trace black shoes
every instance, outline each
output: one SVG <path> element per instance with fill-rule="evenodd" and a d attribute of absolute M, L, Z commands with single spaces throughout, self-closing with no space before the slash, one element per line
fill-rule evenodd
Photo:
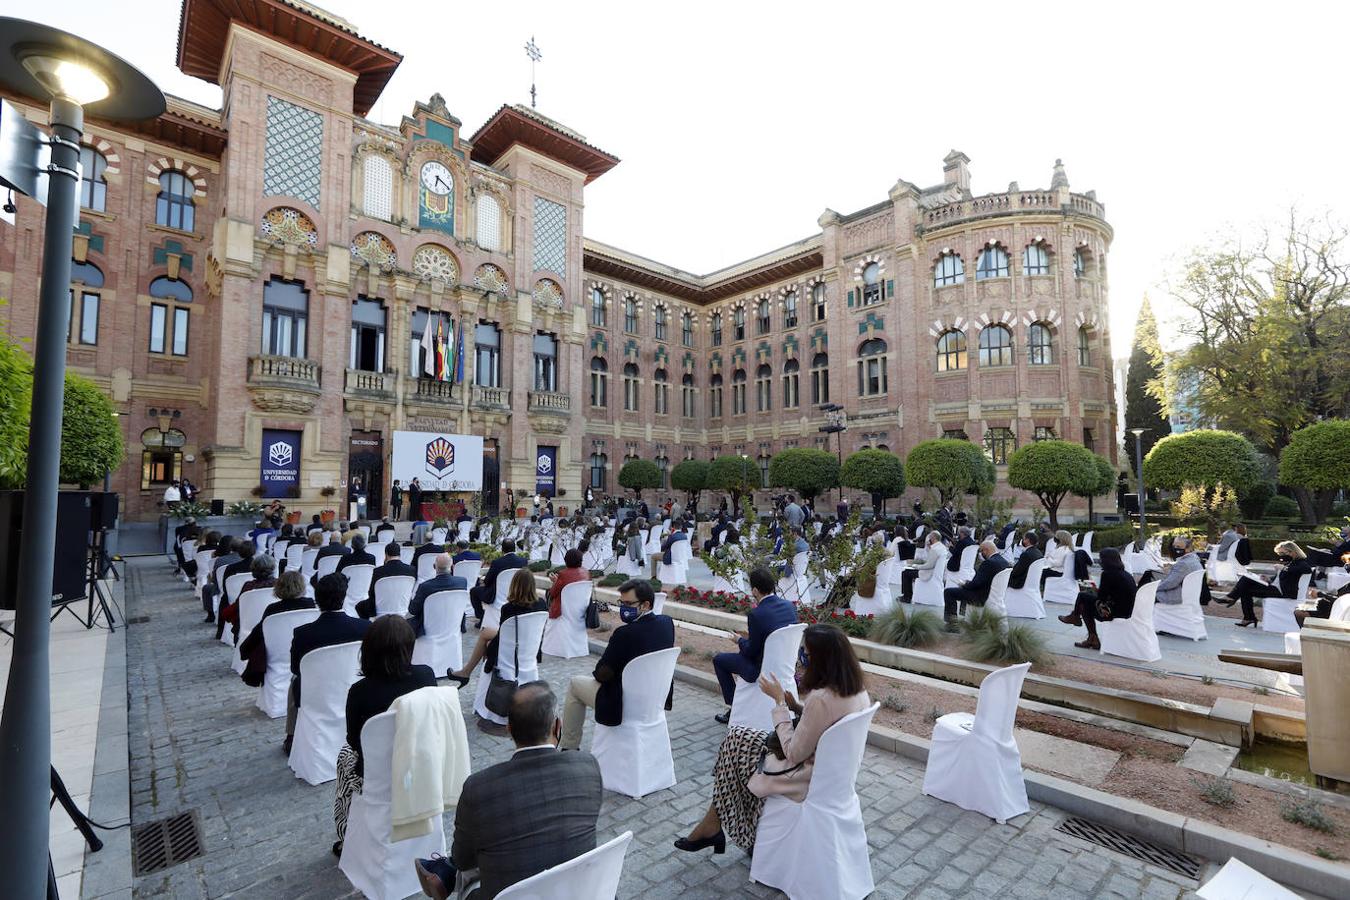
<path fill-rule="evenodd" d="M 453 670 L 447 670 L 446 678 L 457 683 L 459 687 L 466 687 L 470 681 L 470 677 L 466 676 L 459 676 L 454 674 Z"/>
<path fill-rule="evenodd" d="M 720 828 L 717 833 L 709 837 L 696 840 L 691 840 L 687 838 L 678 838 L 673 845 L 678 849 L 689 852 L 696 852 L 711 846 L 715 855 L 725 853 L 726 847 L 726 840 L 723 832 Z"/>
<path fill-rule="evenodd" d="M 282 749 L 283 755 L 289 756 L 291 752 L 293 741 L 293 735 L 287 735 L 283 742 Z"/>
<path fill-rule="evenodd" d="M 722 713 L 715 715 L 715 721 L 721 724 L 728 724 L 730 717 L 730 708 L 728 710 Z"/>
<path fill-rule="evenodd" d="M 449 894 L 455 883 L 455 871 L 448 861 L 442 857 L 437 856 L 427 859 L 415 859 L 415 867 L 423 893 L 434 900 L 448 900 Z"/>
<path fill-rule="evenodd" d="M 486 719 L 480 717 L 477 721 L 477 726 L 479 730 L 490 735 L 502 737 L 507 736 L 508 732 L 505 725 L 501 725 Z"/>

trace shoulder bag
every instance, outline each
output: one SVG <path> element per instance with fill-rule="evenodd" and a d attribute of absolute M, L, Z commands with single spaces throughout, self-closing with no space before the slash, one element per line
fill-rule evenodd
<path fill-rule="evenodd" d="M 499 673 L 499 666 L 494 666 L 489 687 L 484 702 L 487 709 L 496 715 L 504 717 L 508 715 L 513 697 L 517 687 L 517 681 L 504 679 Z M 518 663 L 519 631 L 517 626 L 517 639 L 513 648 L 516 674 L 518 674 Z"/>

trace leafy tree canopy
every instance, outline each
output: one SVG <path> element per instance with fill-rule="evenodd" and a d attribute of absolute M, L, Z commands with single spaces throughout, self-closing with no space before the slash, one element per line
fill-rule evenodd
<path fill-rule="evenodd" d="M 1326 420 L 1293 432 L 1289 444 L 1279 457 L 1279 481 L 1285 485 L 1306 490 L 1310 493 L 1312 519 L 1319 524 L 1328 517 L 1336 491 L 1350 487 L 1350 419 Z"/>
<path fill-rule="evenodd" d="M 954 439 L 935 439 L 919 443 L 911 450 L 905 462 L 905 469 L 909 485 L 937 489 L 943 503 L 962 493 L 979 493 L 987 486 L 992 486 L 992 467 L 980 448 L 969 441 Z"/>
<path fill-rule="evenodd" d="M 1202 429 L 1168 436 L 1159 441 L 1143 462 L 1146 485 L 1178 490 L 1187 484 L 1213 488 L 1221 485 L 1240 491 L 1262 478 L 1260 461 L 1251 442 L 1241 435 L 1230 431 Z"/>
<path fill-rule="evenodd" d="M 844 486 L 879 496 L 883 499 L 901 496 L 907 487 L 905 466 L 899 457 L 887 450 L 873 449 L 862 449 L 852 454 L 844 461 L 841 473 L 841 481 Z"/>
<path fill-rule="evenodd" d="M 104 475 L 120 466 L 124 453 L 124 445 L 115 409 L 109 399 L 89 380 L 72 372 L 65 376 L 60 477 L 62 482 L 79 484 L 83 488 L 102 481 Z"/>
<path fill-rule="evenodd" d="M 1134 428 L 1146 429 L 1141 438 L 1142 454 L 1146 455 L 1157 441 L 1170 432 L 1170 424 L 1159 398 L 1148 390 L 1148 385 L 1162 377 L 1163 357 L 1158 335 L 1158 327 L 1147 294 L 1143 300 L 1136 322 L 1125 387 L 1125 429 L 1127 433 Z"/>
<path fill-rule="evenodd" d="M 760 472 L 754 461 L 742 456 L 732 454 L 718 457 L 710 464 L 708 483 L 710 489 L 726 491 L 732 493 L 739 506 L 739 495 L 758 488 L 760 483 Z"/>
<path fill-rule="evenodd" d="M 639 498 L 643 489 L 658 489 L 661 485 L 661 471 L 653 461 L 642 459 L 630 459 L 624 463 L 619 473 L 618 481 L 621 486 L 633 490 Z"/>
<path fill-rule="evenodd" d="M 1007 477 L 1009 486 L 1034 493 L 1048 512 L 1052 528 L 1058 528 L 1057 511 L 1064 497 L 1071 493 L 1082 496 L 1094 496 L 1103 476 L 1096 463 L 1097 457 L 1081 445 L 1061 440 L 1046 440 L 1031 443 L 1016 450 L 1008 460 Z"/>
<path fill-rule="evenodd" d="M 31 359 L 0 330 L 0 384 L 5 394 L 4 402 L 0 402 L 0 487 L 16 488 L 22 485 L 26 477 L 27 461 L 28 424 L 31 404 Z"/>
<path fill-rule="evenodd" d="M 680 462 L 673 468 L 670 474 L 671 485 L 672 489 L 681 490 L 696 495 L 707 487 L 710 464 L 705 460 L 688 459 Z"/>
<path fill-rule="evenodd" d="M 840 465 L 836 455 L 824 450 L 813 448 L 791 448 L 779 452 L 770 459 L 768 473 L 770 485 L 795 490 L 806 498 L 813 498 L 824 491 L 838 486 L 840 479 Z"/>

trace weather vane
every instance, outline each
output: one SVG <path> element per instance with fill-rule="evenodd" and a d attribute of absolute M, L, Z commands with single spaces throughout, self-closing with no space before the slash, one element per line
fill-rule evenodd
<path fill-rule="evenodd" d="M 542 57 L 541 53 L 534 40 L 533 35 L 524 47 L 524 48 L 531 61 L 531 104 L 532 108 L 537 108 L 536 95 L 535 72 L 535 65 Z"/>

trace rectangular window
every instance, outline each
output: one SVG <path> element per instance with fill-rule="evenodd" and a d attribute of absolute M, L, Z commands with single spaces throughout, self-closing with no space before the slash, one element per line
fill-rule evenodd
<path fill-rule="evenodd" d="M 877 396 L 887 392 L 885 357 L 873 356 L 860 360 L 858 364 L 858 372 L 859 394 L 865 396 Z"/>
<path fill-rule="evenodd" d="M 557 392 L 557 339 L 549 334 L 539 333 L 534 336 L 533 344 L 534 366 L 534 390 L 541 392 Z"/>
<path fill-rule="evenodd" d="M 173 313 L 172 354 L 178 356 L 184 356 L 188 355 L 189 337 L 189 310 L 185 308 L 174 308 Z"/>
<path fill-rule="evenodd" d="M 79 309 L 78 343 L 88 345 L 97 345 L 99 310 L 100 298 L 98 294 L 82 291 Z"/>
<path fill-rule="evenodd" d="M 693 330 L 692 317 L 687 313 L 683 315 L 682 324 L 682 345 L 686 347 L 693 347 Z"/>
<path fill-rule="evenodd" d="M 985 439 L 985 454 L 994 464 L 999 466 L 1006 465 L 1008 458 L 1016 448 L 1015 438 L 1012 431 L 1005 427 L 991 427 L 986 430 Z"/>
<path fill-rule="evenodd" d="M 479 322 L 475 329 L 475 361 L 474 384 L 484 387 L 501 387 L 500 370 L 501 334 L 495 323 Z"/>
<path fill-rule="evenodd" d="M 150 331 L 149 350 L 153 353 L 165 353 L 167 320 L 167 307 L 162 304 L 151 304 L 150 311 Z"/>
<path fill-rule="evenodd" d="M 349 357 L 349 368 L 365 371 L 384 372 L 384 354 L 387 313 L 383 305 L 379 300 L 361 297 L 352 303 Z"/>
<path fill-rule="evenodd" d="M 308 293 L 300 283 L 273 280 L 264 285 L 262 353 L 279 356 L 305 358 L 307 351 L 306 331 L 307 325 Z"/>
<path fill-rule="evenodd" d="M 180 450 L 157 449 L 153 450 L 144 450 L 142 456 L 142 490 L 148 490 L 158 486 L 164 486 L 180 480 L 182 455 Z"/>
<path fill-rule="evenodd" d="M 812 370 L 811 376 L 812 384 L 812 405 L 818 405 L 830 403 L 828 369 L 818 368 Z"/>
<path fill-rule="evenodd" d="M 1033 440 L 1037 442 L 1047 440 L 1055 440 L 1054 428 L 1050 426 L 1035 426 Z"/>
<path fill-rule="evenodd" d="M 968 440 L 968 437 L 966 433 L 963 429 L 950 429 L 942 431 L 942 435 L 943 439 L 956 440 Z"/>

